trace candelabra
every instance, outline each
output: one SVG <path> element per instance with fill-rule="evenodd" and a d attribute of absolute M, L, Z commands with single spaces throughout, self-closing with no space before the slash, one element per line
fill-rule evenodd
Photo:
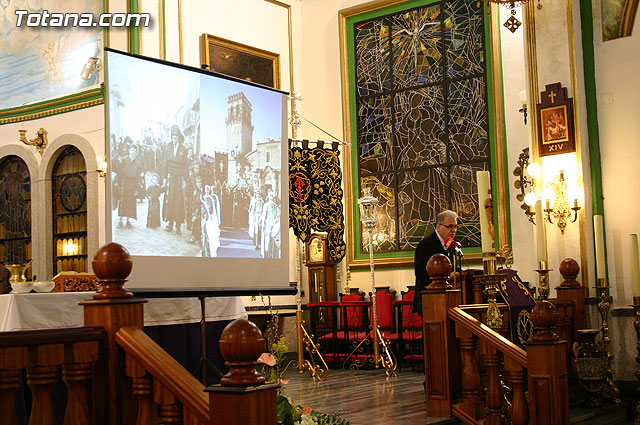
<path fill-rule="evenodd" d="M 636 331 L 637 343 L 637 355 L 635 358 L 637 364 L 640 365 L 640 296 L 633 296 L 633 307 L 635 311 L 636 317 L 634 323 L 634 327 Z M 640 425 L 640 399 L 636 404 L 635 411 L 636 409 L 636 416 L 634 422 L 635 425 Z M 640 380 L 640 367 L 635 370 L 635 375 L 638 380 Z M 638 387 L 637 391 L 640 391 L 640 387 Z"/>
<path fill-rule="evenodd" d="M 544 209 L 547 221 L 552 224 L 556 222 L 563 235 L 566 228 L 568 219 L 574 223 L 577 219 L 579 209 L 580 211 L 579 199 L 574 196 L 573 203 L 573 207 L 569 207 L 567 184 L 564 175 L 564 171 L 560 171 L 557 178 L 543 191 L 546 205 Z"/>
<path fill-rule="evenodd" d="M 607 284 L 606 278 L 598 278 L 596 288 L 600 301 L 597 306 L 599 312 L 601 317 L 601 323 L 602 343 L 604 348 L 607 352 L 608 366 L 608 371 L 605 383 L 601 391 L 603 397 L 617 404 L 621 403 L 620 392 L 613 380 L 613 376 L 615 372 L 612 368 L 612 361 L 614 356 L 609 347 L 611 340 L 609 334 L 608 321 L 608 313 L 610 308 L 610 304 L 608 300 L 607 291 L 609 287 Z"/>
<path fill-rule="evenodd" d="M 379 200 L 372 195 L 372 188 L 366 186 L 363 190 L 363 197 L 358 200 L 360 208 L 360 220 L 364 228 L 367 229 L 369 238 L 368 242 L 369 248 L 371 279 L 371 292 L 373 315 L 373 361 L 377 369 L 381 366 L 385 369 L 387 376 L 394 373 L 397 365 L 389 344 L 380 331 L 378 325 L 376 297 L 375 278 L 373 247 L 373 229 L 375 228 L 377 220 L 376 215 L 376 206 Z M 356 347 L 352 354 L 360 350 L 363 343 L 369 339 L 366 336 Z M 350 354 L 345 361 L 349 360 Z"/>
<path fill-rule="evenodd" d="M 543 300 L 547 300 L 549 295 L 550 290 L 549 277 L 549 273 L 553 269 L 548 269 L 546 261 L 541 260 L 539 263 L 539 268 L 535 270 L 539 274 L 538 293 L 539 299 Z"/>
<path fill-rule="evenodd" d="M 506 275 L 496 274 L 496 255 L 494 251 L 493 253 L 483 253 L 484 263 L 484 274 L 478 277 L 478 279 L 484 287 L 484 292 L 487 296 L 487 309 L 486 324 L 495 331 L 497 331 L 502 327 L 503 323 L 502 315 L 497 305 L 496 299 L 496 295 L 498 291 L 498 287 L 502 282 L 506 280 Z"/>

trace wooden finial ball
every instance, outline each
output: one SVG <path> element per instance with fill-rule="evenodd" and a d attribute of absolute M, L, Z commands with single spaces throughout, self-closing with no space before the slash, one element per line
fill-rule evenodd
<path fill-rule="evenodd" d="M 219 343 L 222 356 L 227 360 L 238 361 L 255 361 L 264 352 L 266 343 L 259 328 L 253 323 L 246 319 L 236 319 L 225 327 L 221 335 Z"/>
<path fill-rule="evenodd" d="M 92 262 L 93 271 L 99 279 L 118 280 L 125 280 L 129 275 L 132 269 L 133 263 L 127 249 L 118 243 L 112 242 L 102 247 L 96 254 Z"/>
<path fill-rule="evenodd" d="M 427 272 L 431 278 L 437 277 L 448 278 L 451 272 L 452 268 L 451 262 L 447 256 L 443 254 L 435 254 L 427 261 Z"/>
<path fill-rule="evenodd" d="M 532 311 L 531 316 L 531 320 L 536 328 L 541 327 L 546 328 L 555 326 L 557 322 L 558 316 L 558 312 L 556 307 L 551 303 L 545 300 L 537 302 Z"/>
<path fill-rule="evenodd" d="M 578 265 L 577 261 L 571 258 L 565 258 L 561 263 L 559 269 L 561 275 L 565 278 L 571 278 L 575 279 L 579 273 L 580 269 L 579 265 Z"/>

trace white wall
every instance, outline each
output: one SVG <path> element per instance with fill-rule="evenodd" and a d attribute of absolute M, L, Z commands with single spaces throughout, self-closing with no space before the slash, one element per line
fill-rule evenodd
<path fill-rule="evenodd" d="M 640 217 L 637 212 L 640 207 L 640 184 L 636 183 L 637 171 L 636 159 L 640 157 L 640 120 L 638 116 L 640 109 L 640 80 L 636 77 L 640 64 L 640 16 L 636 15 L 634 33 L 629 37 L 603 42 L 600 21 L 600 0 L 594 0 L 593 5 L 596 81 L 604 204 L 607 253 L 609 277 L 615 307 L 623 307 L 632 303 L 632 294 L 628 234 L 633 233 L 640 233 Z"/>

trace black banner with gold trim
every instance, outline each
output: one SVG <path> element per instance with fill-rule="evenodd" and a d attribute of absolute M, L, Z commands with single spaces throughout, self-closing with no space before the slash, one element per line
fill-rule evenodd
<path fill-rule="evenodd" d="M 306 242 L 313 230 L 327 232 L 328 255 L 330 259 L 339 263 L 345 255 L 346 247 L 344 240 L 344 220 L 342 200 L 341 175 L 338 144 L 334 142 L 331 149 L 324 149 L 321 142 L 314 148 L 309 148 L 307 143 L 303 143 L 303 147 L 289 147 L 289 225 L 297 237 Z"/>

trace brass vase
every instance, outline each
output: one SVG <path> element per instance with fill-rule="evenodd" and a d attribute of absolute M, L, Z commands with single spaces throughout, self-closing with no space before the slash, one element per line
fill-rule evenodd
<path fill-rule="evenodd" d="M 18 264 L 4 264 L 4 267 L 8 270 L 10 274 L 9 283 L 10 285 L 17 284 L 26 283 L 26 272 L 31 265 L 32 260 L 30 260 L 26 263 Z"/>
<path fill-rule="evenodd" d="M 600 331 L 596 329 L 582 329 L 577 331 L 577 341 L 574 346 L 575 354 L 574 364 L 577 378 L 588 393 L 588 397 L 584 403 L 584 407 L 602 407 L 602 400 L 599 393 L 606 380 L 608 369 L 608 363 L 607 352 L 601 345 L 597 344 L 595 340 Z"/>

